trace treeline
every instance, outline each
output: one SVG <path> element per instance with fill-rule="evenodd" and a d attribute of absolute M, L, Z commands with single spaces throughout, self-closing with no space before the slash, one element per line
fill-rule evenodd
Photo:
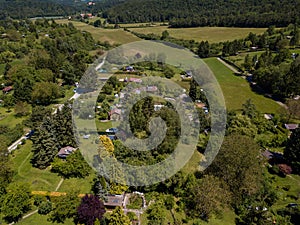
<path fill-rule="evenodd" d="M 208 1 L 198 0 L 190 0 L 186 1 L 176 0 L 129 0 L 127 1 L 116 5 L 104 12 L 103 16 L 107 18 L 110 23 L 124 23 L 147 22 L 162 22 L 169 21 L 171 27 L 186 27 L 209 26 L 224 26 L 228 27 L 232 26 L 239 27 L 267 27 L 271 25 L 284 26 L 296 21 L 299 17 L 300 1 L 298 0 L 293 1 L 283 0 L 284 1 L 276 0 L 275 1 L 267 0 L 260 1 L 254 0 L 223 1 L 217 0 Z"/>
<path fill-rule="evenodd" d="M 9 1 L 5 0 L 1 0 L 0 3 L 1 6 L 0 11 L 0 19 L 3 19 L 9 17 L 16 19 L 36 17 L 55 16 L 65 16 L 69 15 L 74 14 L 81 8 L 75 5 L 69 4 L 73 1 L 55 1 L 47 0 L 49 1 L 31 0 L 21 1 L 17 0 Z"/>

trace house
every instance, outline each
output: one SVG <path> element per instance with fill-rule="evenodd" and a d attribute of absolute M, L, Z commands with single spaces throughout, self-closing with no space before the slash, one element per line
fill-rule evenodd
<path fill-rule="evenodd" d="M 271 151 L 267 149 L 266 150 L 262 152 L 262 156 L 266 158 L 270 164 L 274 164 L 283 162 L 284 158 L 282 153 L 274 152 Z"/>
<path fill-rule="evenodd" d="M 146 91 L 149 92 L 154 92 L 158 91 L 158 88 L 155 86 L 147 86 Z"/>
<path fill-rule="evenodd" d="M 66 147 L 60 149 L 57 155 L 58 157 L 64 159 L 69 155 L 73 153 L 75 150 L 76 152 L 76 148 L 74 148 L 70 146 L 66 146 Z"/>
<path fill-rule="evenodd" d="M 271 114 L 264 114 L 264 118 L 268 120 L 272 120 L 273 119 L 273 115 Z"/>
<path fill-rule="evenodd" d="M 131 77 L 130 79 L 129 77 L 129 82 L 142 83 L 142 80 L 138 78 L 135 78 Z"/>
<path fill-rule="evenodd" d="M 285 124 L 285 128 L 289 130 L 290 131 L 292 131 L 298 128 L 300 126 L 297 124 Z"/>
<path fill-rule="evenodd" d="M 164 105 L 158 104 L 154 104 L 154 111 L 159 111 L 162 107 L 163 109 Z"/>
<path fill-rule="evenodd" d="M 112 109 L 109 113 L 109 120 L 113 120 L 117 121 L 115 120 L 120 120 L 121 116 L 121 110 L 116 108 L 114 109 Z"/>
<path fill-rule="evenodd" d="M 128 66 L 124 68 L 126 69 L 125 70 L 128 72 L 134 72 L 134 67 L 132 66 Z"/>
<path fill-rule="evenodd" d="M 106 195 L 106 200 L 104 202 L 105 207 L 110 208 L 114 208 L 118 206 L 121 207 L 123 206 L 124 196 L 125 195 L 108 195 L 107 197 Z"/>
<path fill-rule="evenodd" d="M 3 93 L 5 93 L 5 94 L 13 90 L 13 87 L 12 86 L 8 86 L 2 89 Z"/>

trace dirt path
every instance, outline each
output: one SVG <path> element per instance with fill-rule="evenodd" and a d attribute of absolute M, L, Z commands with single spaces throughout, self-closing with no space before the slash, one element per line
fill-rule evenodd
<path fill-rule="evenodd" d="M 63 177 L 58 184 L 55 190 L 55 191 L 59 191 L 58 190 L 61 186 L 64 180 Z"/>
<path fill-rule="evenodd" d="M 240 72 L 232 66 L 225 62 L 225 61 L 218 57 L 217 59 L 224 65 L 235 73 L 238 74 L 240 74 Z"/>

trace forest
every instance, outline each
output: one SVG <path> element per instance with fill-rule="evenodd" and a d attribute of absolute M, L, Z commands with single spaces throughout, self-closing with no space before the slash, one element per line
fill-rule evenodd
<path fill-rule="evenodd" d="M 214 0 L 210 1 L 198 0 L 190 0 L 186 1 L 178 0 L 129 0 L 125 2 L 115 5 L 103 13 L 103 16 L 107 18 L 110 23 L 124 23 L 147 22 L 164 22 L 168 21 L 171 27 L 186 27 L 209 26 L 222 26 L 229 27 L 233 26 L 238 27 L 267 27 L 271 25 L 284 26 L 294 22 L 299 18 L 300 1 L 298 0 L 291 1 L 287 0 L 282 1 L 278 0 L 273 1 L 269 0 L 257 1 L 259 0 L 244 0 L 228 1 Z"/>

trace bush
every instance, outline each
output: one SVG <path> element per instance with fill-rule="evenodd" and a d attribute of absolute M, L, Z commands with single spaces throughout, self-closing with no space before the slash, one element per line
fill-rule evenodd
<path fill-rule="evenodd" d="M 34 205 L 38 207 L 39 205 L 40 207 L 40 205 L 44 200 L 45 198 L 43 196 L 37 195 L 34 197 Z"/>
<path fill-rule="evenodd" d="M 52 211 L 52 203 L 49 201 L 45 201 L 41 203 L 39 207 L 38 212 L 39 214 L 46 215 Z"/>

